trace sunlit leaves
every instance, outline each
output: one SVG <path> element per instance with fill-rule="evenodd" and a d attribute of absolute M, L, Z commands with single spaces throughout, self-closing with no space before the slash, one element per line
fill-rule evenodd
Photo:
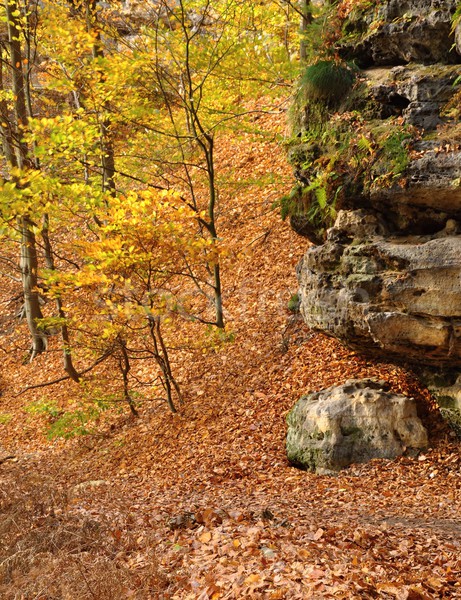
<path fill-rule="evenodd" d="M 110 205 L 95 209 L 95 215 L 104 220 L 95 240 L 80 240 L 75 247 L 83 266 L 78 270 L 65 273 L 52 272 L 45 274 L 50 296 L 69 294 L 76 288 L 94 290 L 99 298 L 92 314 L 110 316 L 110 321 L 118 327 L 136 315 L 144 321 L 146 317 L 146 310 L 163 315 L 167 308 L 164 302 L 165 297 L 174 287 L 174 280 L 187 270 L 187 265 L 206 259 L 211 265 L 221 251 L 217 243 L 198 235 L 196 224 L 197 214 L 172 193 L 159 193 L 153 189 L 142 192 L 132 192 L 111 199 Z M 109 337 L 110 331 L 104 325 L 103 337 Z M 82 313 L 81 318 L 85 322 L 88 316 Z"/>
<path fill-rule="evenodd" d="M 53 117 L 45 117 L 38 119 L 30 119 L 29 124 L 29 131 L 26 137 L 27 141 L 34 144 L 35 155 L 42 159 L 58 155 L 60 159 L 64 160 L 83 155 L 89 152 L 95 152 L 101 134 L 96 124 L 80 118 L 82 110 L 72 114 L 63 114 Z"/>

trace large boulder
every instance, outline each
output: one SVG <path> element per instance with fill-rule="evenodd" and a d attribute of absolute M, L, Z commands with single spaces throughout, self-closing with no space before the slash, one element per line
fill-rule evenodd
<path fill-rule="evenodd" d="M 288 460 L 295 466 L 321 474 L 333 474 L 350 464 L 366 462 L 374 458 L 392 459 L 407 452 L 414 453 L 427 447 L 427 433 L 416 413 L 416 407 L 414 399 L 388 392 L 385 383 L 367 379 L 347 381 L 344 385 L 333 387 L 309 394 L 301 398 L 287 416 L 288 430 L 286 444 Z"/>

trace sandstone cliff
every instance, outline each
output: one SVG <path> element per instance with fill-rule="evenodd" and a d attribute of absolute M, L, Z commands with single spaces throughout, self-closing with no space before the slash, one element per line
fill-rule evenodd
<path fill-rule="evenodd" d="M 346 94 L 312 93 L 315 72 L 307 72 L 307 83 L 297 96 L 295 134 L 289 152 L 298 182 L 287 210 L 294 228 L 313 242 L 299 267 L 301 311 L 307 324 L 337 337 L 352 346 L 375 355 L 453 372 L 461 367 L 461 134 L 460 117 L 461 27 L 452 19 L 459 4 L 456 0 L 393 0 L 360 4 L 342 20 L 342 34 L 336 48 L 354 79 Z"/>

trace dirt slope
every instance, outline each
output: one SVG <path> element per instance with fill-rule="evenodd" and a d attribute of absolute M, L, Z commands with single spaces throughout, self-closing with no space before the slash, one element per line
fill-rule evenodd
<path fill-rule="evenodd" d="M 327 337 L 307 330 L 285 307 L 296 288 L 295 267 L 307 243 L 290 231 L 270 205 L 290 186 L 291 174 L 275 136 L 284 130 L 284 111 L 260 118 L 259 127 L 275 134 L 258 143 L 247 137 L 224 139 L 218 157 L 220 170 L 229 177 L 221 196 L 220 235 L 231 240 L 232 251 L 223 268 L 228 324 L 236 339 L 208 352 L 184 350 L 176 367 L 186 398 L 178 416 L 169 413 L 165 404 L 156 400 L 141 404 L 139 419 L 116 413 L 105 416 L 97 433 L 68 441 L 48 442 L 43 434 L 44 418 L 24 411 L 25 406 L 44 396 L 68 401 L 76 389 L 68 383 L 15 396 L 26 384 L 52 375 L 59 368 L 59 357 L 40 357 L 31 365 L 20 365 L 20 356 L 26 345 L 24 333 L 6 328 L 2 339 L 2 388 L 0 414 L 7 415 L 0 424 L 0 457 L 14 454 L 15 458 L 0 462 L 0 534 L 4 543 L 0 551 L 0 598 L 48 599 L 175 599 L 394 598 L 400 599 L 461 598 L 460 524 L 461 484 L 459 445 L 440 423 L 428 395 L 409 372 L 391 365 L 371 363 Z M 361 376 L 376 376 L 388 380 L 395 390 L 415 396 L 432 437 L 432 447 L 424 456 L 353 466 L 338 477 L 319 477 L 290 468 L 284 455 L 285 415 L 301 393 Z M 248 185 L 248 179 L 266 177 L 268 172 L 277 173 L 273 183 Z M 3 323 L 9 324 L 10 304 L 3 309 Z M 15 291 L 4 286 L 5 299 Z"/>

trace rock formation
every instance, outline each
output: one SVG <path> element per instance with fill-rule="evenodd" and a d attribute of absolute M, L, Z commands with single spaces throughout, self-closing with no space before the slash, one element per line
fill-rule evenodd
<path fill-rule="evenodd" d="M 290 461 L 296 466 L 322 474 L 331 474 L 351 464 L 365 462 L 374 458 L 392 458 L 424 449 L 427 445 L 427 433 L 417 416 L 415 403 L 413 399 L 386 391 L 386 383 L 371 380 L 350 380 L 343 385 L 312 393 L 301 398 L 288 415 L 287 455 Z"/>
<path fill-rule="evenodd" d="M 387 231 L 381 220 L 363 211 L 340 211 L 334 227 L 329 229 L 327 239 L 324 244 L 310 248 L 303 260 L 300 269 L 300 293 L 302 314 L 308 326 L 326 331 L 355 347 L 383 356 L 431 366 L 461 366 L 461 237 L 451 232 L 456 226 L 451 219 L 442 231 L 435 235 L 396 236 Z"/>
<path fill-rule="evenodd" d="M 338 41 L 338 52 L 347 60 L 354 59 L 361 68 L 349 100 L 337 101 L 327 119 L 315 123 L 315 112 L 308 93 L 298 101 L 298 134 L 289 151 L 299 184 L 295 208 L 291 213 L 291 220 L 297 230 L 313 242 L 299 267 L 301 311 L 307 325 L 333 335 L 355 348 L 389 359 L 413 363 L 452 373 L 461 367 L 461 127 L 459 123 L 461 99 L 461 26 L 453 27 L 452 19 L 458 4 L 456 0 L 387 0 L 350 12 L 343 24 L 344 39 Z M 451 409 L 461 409 L 460 392 Z M 314 131 L 321 129 L 323 142 L 316 141 Z M 337 152 L 333 160 L 327 161 L 332 152 Z"/>

